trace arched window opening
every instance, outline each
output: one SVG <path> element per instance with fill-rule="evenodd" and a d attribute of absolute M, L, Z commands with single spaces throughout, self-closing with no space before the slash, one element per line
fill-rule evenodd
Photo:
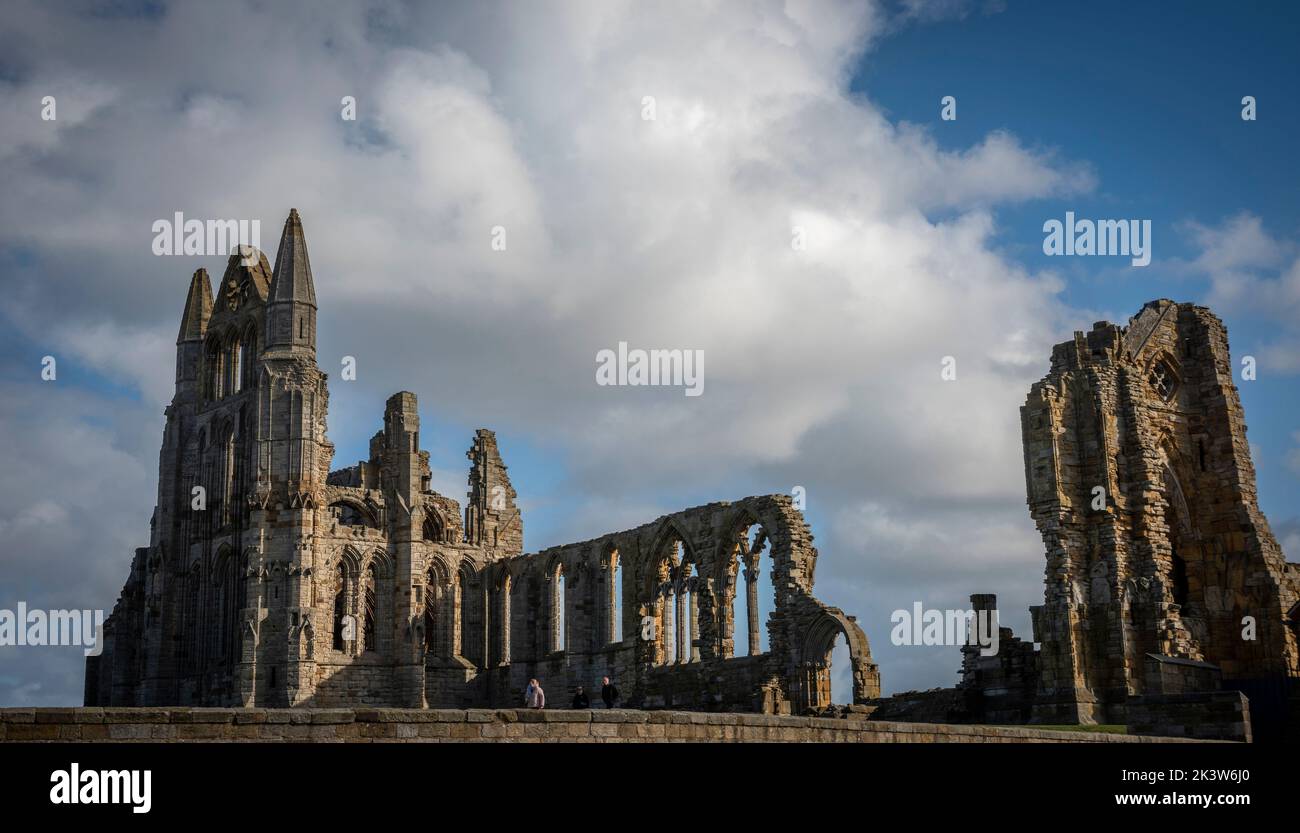
<path fill-rule="evenodd" d="M 374 651 L 376 647 L 376 588 L 378 584 L 378 579 L 375 565 L 371 564 L 366 573 L 366 581 L 364 591 L 364 651 Z"/>
<path fill-rule="evenodd" d="M 436 573 L 431 570 L 426 577 L 423 599 L 424 648 L 427 655 L 435 655 L 437 651 L 437 632 L 438 618 L 436 610 L 439 596 Z"/>
<path fill-rule="evenodd" d="M 237 371 L 235 367 L 238 354 L 238 338 L 230 334 L 226 339 L 222 351 L 222 397 L 236 393 L 235 383 L 237 378 Z"/>
<path fill-rule="evenodd" d="M 208 341 L 205 353 L 203 380 L 203 391 L 204 399 L 208 401 L 216 401 L 222 397 L 221 381 L 222 377 L 222 353 L 219 340 L 215 336 Z"/>
<path fill-rule="evenodd" d="M 364 510 L 350 502 L 342 501 L 331 504 L 329 508 L 334 515 L 340 525 L 356 527 L 377 528 L 377 523 L 367 510 Z"/>
<path fill-rule="evenodd" d="M 256 378 L 255 366 L 257 354 L 257 342 L 256 329 L 250 326 L 245 332 L 241 340 L 241 381 L 240 390 L 247 390 L 254 385 Z"/>
<path fill-rule="evenodd" d="M 219 496 L 220 503 L 217 514 L 221 527 L 225 529 L 234 519 L 234 512 L 233 499 L 236 486 L 236 465 L 237 459 L 233 426 L 227 425 L 222 436 L 221 460 L 222 474 L 222 490 Z"/>
<path fill-rule="evenodd" d="M 733 638 L 733 656 L 754 656 L 769 651 L 767 630 L 764 624 L 775 609 L 776 594 L 771 559 L 769 542 L 767 534 L 761 525 L 752 524 L 738 532 L 733 558 L 729 566 L 730 600 L 732 606 Z"/>
<path fill-rule="evenodd" d="M 337 570 L 333 589 L 334 597 L 333 628 L 333 646 L 335 650 L 345 651 L 347 642 L 351 637 L 347 611 L 346 587 L 347 583 L 346 570 L 344 564 L 340 563 Z"/>
<path fill-rule="evenodd" d="M 235 337 L 231 353 L 232 357 L 231 390 L 233 394 L 238 394 L 242 391 L 244 381 L 245 353 L 243 345 L 239 337 Z"/>
<path fill-rule="evenodd" d="M 426 511 L 422 527 L 422 536 L 425 541 L 441 543 L 445 540 L 445 533 L 441 520 L 433 510 Z"/>
<path fill-rule="evenodd" d="M 1181 610 L 1186 614 L 1189 595 L 1189 586 L 1186 563 L 1175 551 L 1171 556 L 1171 590 L 1174 603 L 1180 606 Z"/>
<path fill-rule="evenodd" d="M 683 557 L 683 562 L 678 569 L 674 590 L 674 594 L 676 606 L 675 615 L 676 628 L 675 633 L 676 648 L 675 652 L 676 662 L 687 663 L 699 660 L 697 644 L 698 638 L 698 610 L 696 594 L 697 578 L 693 573 L 694 565 Z"/>
<path fill-rule="evenodd" d="M 239 661 L 242 646 L 242 637 L 240 621 L 240 613 L 245 606 L 246 594 L 243 565 L 231 549 L 223 548 L 218 554 L 214 573 L 218 596 L 217 606 L 219 625 L 217 629 L 214 655 L 219 662 L 231 663 Z"/>
<path fill-rule="evenodd" d="M 452 578 L 450 594 L 450 603 L 452 611 L 452 624 L 453 630 L 449 641 L 459 656 L 465 656 L 464 612 L 463 605 L 464 577 L 458 570 Z"/>
<path fill-rule="evenodd" d="M 655 637 L 655 663 L 661 665 L 675 664 L 684 654 L 685 637 L 679 626 L 683 619 L 685 609 L 681 599 L 680 568 L 685 548 L 681 539 L 674 538 L 667 545 L 660 559 L 654 578 L 654 613 L 657 625 Z"/>
<path fill-rule="evenodd" d="M 841 633 L 835 637 L 830 656 L 830 671 L 831 703 L 841 705 L 852 704 L 854 700 L 851 659 L 846 637 Z"/>

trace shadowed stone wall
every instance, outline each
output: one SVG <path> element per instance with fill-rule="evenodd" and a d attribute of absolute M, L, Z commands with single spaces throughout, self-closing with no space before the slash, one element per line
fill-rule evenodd
<path fill-rule="evenodd" d="M 581 711 L 350 709 L 183 709 L 70 708 L 66 709 L 0 709 L 0 742 L 82 741 L 131 742 L 170 741 L 317 742 L 364 741 L 393 742 L 448 742 L 471 741 L 530 742 L 835 742 L 839 743 L 1018 742 L 1121 743 L 1162 742 L 1168 738 L 1084 732 L 1066 732 L 1017 727 L 970 726 L 744 714 L 707 714 L 695 712 Z"/>

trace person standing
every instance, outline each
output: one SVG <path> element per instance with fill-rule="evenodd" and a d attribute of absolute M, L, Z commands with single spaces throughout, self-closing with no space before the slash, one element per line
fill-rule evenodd
<path fill-rule="evenodd" d="M 531 709 L 543 709 L 545 706 L 545 696 L 544 691 L 539 681 L 535 678 L 530 680 L 529 686 L 525 693 L 526 706 Z"/>
<path fill-rule="evenodd" d="M 612 709 L 619 698 L 619 692 L 616 686 L 612 684 L 609 677 L 605 676 L 602 680 L 601 696 L 606 709 Z"/>
<path fill-rule="evenodd" d="M 591 705 L 589 696 L 587 695 L 583 686 L 578 685 L 572 704 L 572 709 L 589 709 Z"/>

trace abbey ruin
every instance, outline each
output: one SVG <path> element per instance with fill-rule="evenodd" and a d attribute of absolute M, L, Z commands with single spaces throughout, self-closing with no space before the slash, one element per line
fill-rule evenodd
<path fill-rule="evenodd" d="M 1050 373 L 1032 389 L 1021 412 L 1029 508 L 1047 549 L 1045 603 L 1033 609 L 1034 639 L 1041 644 L 1036 713 L 1047 718 L 1122 723 L 1127 697 L 1151 692 L 1160 685 L 1148 671 L 1149 664 L 1179 660 L 1215 666 L 1225 689 L 1238 688 L 1259 699 L 1271 683 L 1284 693 L 1300 675 L 1297 630 L 1300 626 L 1300 565 L 1287 563 L 1257 503 L 1254 469 L 1224 325 L 1207 308 L 1161 300 L 1149 303 L 1125 327 L 1103 322 L 1054 349 Z"/>
<path fill-rule="evenodd" d="M 1033 386 L 1021 414 L 1029 511 L 1047 547 L 1044 604 L 1032 608 L 1033 642 L 1000 628 L 996 656 L 966 647 L 958 687 L 880 699 L 880 679 L 864 632 L 854 619 L 812 595 L 817 554 L 808 525 L 788 495 L 769 495 L 699 506 L 594 539 L 524 555 L 522 515 L 493 431 L 479 429 L 469 449 L 467 502 L 434 492 L 414 393 L 391 395 L 365 461 L 335 471 L 326 426 L 329 387 L 316 361 L 316 296 L 301 220 L 289 212 L 273 270 L 263 254 L 248 247 L 230 256 L 215 296 L 202 268 L 192 277 L 177 340 L 175 394 L 166 416 L 150 545 L 137 550 L 119 600 L 105 625 L 102 656 L 87 658 L 86 705 L 286 707 L 516 707 L 529 678 L 544 678 L 553 705 L 566 705 L 578 684 L 594 692 L 606 674 L 615 680 L 628 707 L 797 714 L 821 713 L 831 705 L 830 654 L 838 636 L 847 641 L 855 711 L 879 719 L 988 723 L 1124 723 L 1167 707 L 1241 726 L 1252 718 L 1275 731 L 1293 731 L 1300 711 L 1300 566 L 1286 561 L 1256 501 L 1255 479 L 1225 328 L 1207 308 L 1163 300 L 1147 304 L 1125 327 L 1103 322 L 1053 349 L 1049 374 Z M 996 611 L 996 596 L 976 594 L 973 609 Z"/>
<path fill-rule="evenodd" d="M 1205 307 L 1160 300 L 1148 303 L 1125 327 L 1103 321 L 1053 349 L 1050 372 L 1032 387 L 1021 413 L 1028 506 L 1046 549 L 1044 603 L 1032 608 L 1033 642 L 1023 641 L 1002 627 L 997 657 L 982 657 L 976 647 L 963 648 L 962 678 L 957 688 L 908 693 L 882 702 L 877 717 L 980 723 L 1135 723 L 1137 713 L 1183 710 L 1189 723 L 1240 722 L 1247 707 L 1255 725 L 1276 736 L 1300 731 L 1300 565 L 1286 561 L 1257 503 L 1254 470 L 1224 324 Z M 997 610 L 994 594 L 972 595 L 974 610 Z"/>
<path fill-rule="evenodd" d="M 87 659 L 86 705 L 516 707 L 528 678 L 543 677 L 553 705 L 566 705 L 576 685 L 597 688 L 603 674 L 615 678 L 627 706 L 799 714 L 830 705 L 830 654 L 837 635 L 846 638 L 855 703 L 879 696 L 879 678 L 865 634 L 852 618 L 812 596 L 817 551 L 807 524 L 788 495 L 770 495 L 697 507 L 591 540 L 523 555 L 523 520 L 493 432 L 479 429 L 470 448 L 466 505 L 430 489 L 429 453 L 421 450 L 416 396 L 404 391 L 390 397 L 365 461 L 332 471 L 333 446 L 326 435 L 328 384 L 316 361 L 316 296 L 301 220 L 294 210 L 286 220 L 273 271 L 265 256 L 250 247 L 230 257 L 214 298 L 205 269 L 192 276 L 177 341 L 175 394 L 166 417 L 150 543 L 136 552 L 122 593 L 104 628 L 103 654 Z M 761 621 L 759 592 L 772 592 L 772 613 Z"/>

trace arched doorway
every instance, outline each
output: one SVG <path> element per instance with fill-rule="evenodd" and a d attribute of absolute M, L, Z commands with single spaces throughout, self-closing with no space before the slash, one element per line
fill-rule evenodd
<path fill-rule="evenodd" d="M 854 621 L 837 609 L 827 609 L 819 616 L 808 629 L 802 642 L 793 696 L 796 713 L 809 709 L 820 710 L 837 703 L 834 695 L 842 691 L 851 698 L 850 703 L 863 703 L 879 695 L 878 673 L 870 658 L 870 650 L 866 635 Z M 834 658 L 847 657 L 848 673 L 839 686 L 834 685 Z"/>

